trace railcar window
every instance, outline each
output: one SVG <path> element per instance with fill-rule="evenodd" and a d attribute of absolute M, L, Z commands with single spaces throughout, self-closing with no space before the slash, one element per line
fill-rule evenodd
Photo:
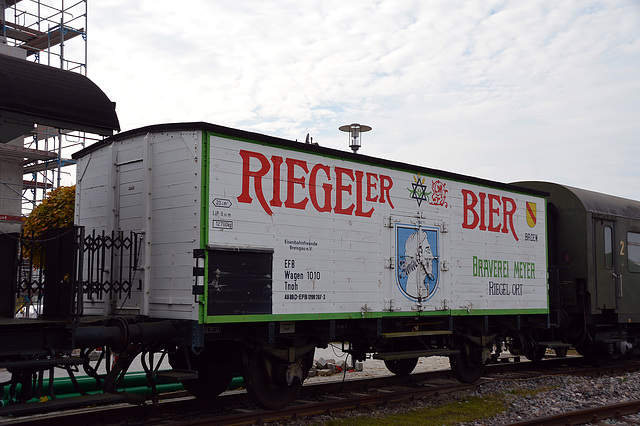
<path fill-rule="evenodd" d="M 640 233 L 632 232 L 627 232 L 628 262 L 628 268 L 630 272 L 636 273 L 640 273 Z"/>
<path fill-rule="evenodd" d="M 604 227 L 604 247 L 605 265 L 606 269 L 613 269 L 613 247 L 612 236 L 613 238 L 612 229 L 609 225 Z"/>

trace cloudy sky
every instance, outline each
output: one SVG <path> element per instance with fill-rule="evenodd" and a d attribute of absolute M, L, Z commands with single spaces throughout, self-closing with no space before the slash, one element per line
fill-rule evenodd
<path fill-rule="evenodd" d="M 116 103 L 122 131 L 150 124 L 184 121 L 204 121 L 303 142 L 307 132 L 321 145 L 348 150 L 347 134 L 337 131 L 340 125 L 358 122 L 374 128 L 364 136 L 361 153 L 504 182 L 523 180 L 548 180 L 640 200 L 640 0 L 453 1 L 449 0 L 323 0 L 163 1 L 165 0 L 89 2 L 88 45 L 88 75 Z"/>

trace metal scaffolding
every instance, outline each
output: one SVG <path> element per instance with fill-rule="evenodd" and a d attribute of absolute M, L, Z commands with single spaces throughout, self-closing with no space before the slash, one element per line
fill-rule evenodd
<path fill-rule="evenodd" d="M 74 1 L 54 0 L 0 0 L 0 46 L 10 55 L 34 62 L 86 75 L 87 71 L 87 0 Z M 12 191 L 21 192 L 22 206 L 22 215 L 28 214 L 52 189 L 73 183 L 73 171 L 68 166 L 76 164 L 70 157 L 72 152 L 82 148 L 90 140 L 98 140 L 95 136 L 75 131 L 63 131 L 47 126 L 37 125 L 25 135 L 22 143 L 18 140 L 11 144 L 6 144 L 0 155 L 11 156 L 24 161 L 22 186 Z"/>

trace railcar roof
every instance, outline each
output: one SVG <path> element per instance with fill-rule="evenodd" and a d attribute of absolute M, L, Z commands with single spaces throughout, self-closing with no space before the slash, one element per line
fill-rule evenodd
<path fill-rule="evenodd" d="M 253 141 L 278 146 L 317 153 L 322 155 L 340 158 L 364 164 L 368 164 L 402 170 L 414 171 L 424 174 L 429 175 L 512 191 L 543 196 L 548 195 L 546 192 L 531 188 L 521 187 L 514 185 L 425 167 L 373 157 L 302 142 L 294 141 L 218 125 L 205 122 L 183 122 L 152 125 L 126 131 L 107 138 L 83 149 L 72 155 L 74 159 L 81 158 L 101 148 L 117 141 L 151 133 L 175 131 L 206 131 L 219 134 L 233 139 Z"/>
<path fill-rule="evenodd" d="M 640 202 L 638 201 L 614 196 L 592 191 L 573 187 L 564 186 L 569 190 L 575 194 L 581 201 L 587 211 L 593 213 L 622 217 L 635 218 L 640 218 Z"/>
<path fill-rule="evenodd" d="M 573 195 L 582 205 L 586 212 L 607 216 L 633 218 L 640 218 L 640 201 L 614 196 L 598 192 L 555 183 L 547 182 L 535 182 L 514 182 L 515 185 L 520 185 L 546 191 L 552 195 L 552 199 L 555 197 L 562 199 L 567 196 L 567 192 Z"/>

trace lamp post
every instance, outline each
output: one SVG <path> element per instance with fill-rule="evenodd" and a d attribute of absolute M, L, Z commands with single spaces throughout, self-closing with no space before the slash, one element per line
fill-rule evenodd
<path fill-rule="evenodd" d="M 372 130 L 370 126 L 358 124 L 359 123 L 351 123 L 353 124 L 340 126 L 339 130 L 349 133 L 350 148 L 355 152 L 356 154 L 361 145 L 361 133 L 366 132 Z"/>

